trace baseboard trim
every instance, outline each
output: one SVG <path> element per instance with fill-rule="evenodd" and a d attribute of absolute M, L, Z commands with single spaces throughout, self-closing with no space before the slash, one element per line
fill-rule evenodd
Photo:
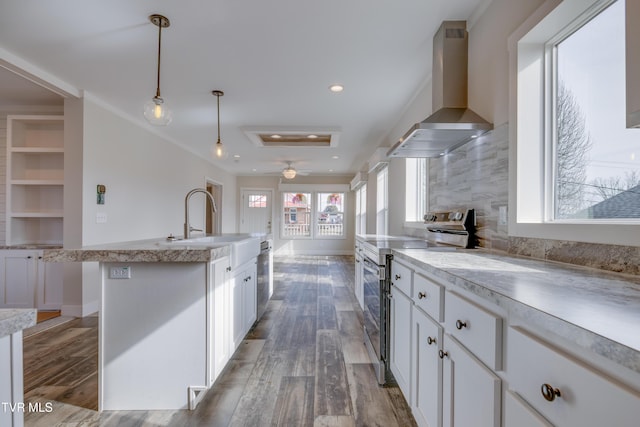
<path fill-rule="evenodd" d="M 93 301 L 83 305 L 62 305 L 61 310 L 61 316 L 81 317 L 85 317 L 91 314 L 98 312 L 100 307 L 99 301 Z"/>

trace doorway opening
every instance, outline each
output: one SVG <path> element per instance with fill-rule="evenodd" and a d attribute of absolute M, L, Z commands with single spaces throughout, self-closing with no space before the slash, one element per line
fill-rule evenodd
<path fill-rule="evenodd" d="M 206 189 L 213 197 L 216 207 L 216 211 L 215 215 L 212 215 L 210 203 L 207 198 L 206 207 L 206 217 L 205 224 L 206 222 L 205 230 L 207 234 L 221 234 L 222 230 L 221 224 L 222 212 L 222 197 L 223 185 L 208 179 L 206 181 Z"/>

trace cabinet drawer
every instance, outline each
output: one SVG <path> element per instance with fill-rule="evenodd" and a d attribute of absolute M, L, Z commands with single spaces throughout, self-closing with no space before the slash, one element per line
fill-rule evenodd
<path fill-rule="evenodd" d="M 443 308 L 444 302 L 444 290 L 442 286 L 427 278 L 421 275 L 416 273 L 413 279 L 414 283 L 413 290 L 413 300 L 415 304 L 437 321 L 442 321 Z"/>
<path fill-rule="evenodd" d="M 396 287 L 408 296 L 411 296 L 412 270 L 396 261 L 392 261 L 391 270 L 391 281 L 392 285 Z"/>
<path fill-rule="evenodd" d="M 455 337 L 479 359 L 493 370 L 502 370 L 502 320 L 499 316 L 452 292 L 447 292 L 445 299 L 445 329 Z"/>
<path fill-rule="evenodd" d="M 524 427 L 554 427 L 542 417 L 517 395 L 510 391 L 505 392 L 505 426 Z"/>
<path fill-rule="evenodd" d="M 508 330 L 507 361 L 510 388 L 520 395 L 536 410 L 556 426 L 600 426 L 613 425 L 617 427 L 630 426 L 637 426 L 640 419 L 640 393 L 616 382 L 520 328 L 513 327 Z"/>

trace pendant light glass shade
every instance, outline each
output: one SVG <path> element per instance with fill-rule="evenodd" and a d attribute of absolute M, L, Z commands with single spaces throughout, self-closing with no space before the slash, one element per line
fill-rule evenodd
<path fill-rule="evenodd" d="M 167 125 L 172 121 L 172 112 L 161 96 L 160 91 L 160 75 L 161 53 L 161 38 L 162 28 L 166 28 L 170 26 L 169 19 L 161 15 L 154 14 L 149 17 L 150 22 L 157 26 L 159 30 L 158 37 L 158 49 L 157 72 L 157 82 L 156 95 L 150 100 L 145 103 L 144 108 L 144 115 L 148 122 L 154 125 L 158 125 L 162 126 Z"/>
<path fill-rule="evenodd" d="M 153 99 L 146 102 L 144 106 L 144 115 L 147 120 L 152 124 L 157 125 L 167 125 L 171 122 L 172 118 L 172 112 L 164 102 L 164 100 L 160 97 L 154 97 Z"/>
<path fill-rule="evenodd" d="M 224 92 L 219 90 L 215 90 L 211 93 L 217 97 L 217 141 L 212 150 L 213 157 L 220 160 L 228 158 L 228 152 L 222 142 L 220 136 L 220 97 L 224 95 Z"/>

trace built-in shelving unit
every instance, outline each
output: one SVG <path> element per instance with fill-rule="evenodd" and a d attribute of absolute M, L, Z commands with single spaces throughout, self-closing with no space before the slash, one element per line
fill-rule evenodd
<path fill-rule="evenodd" d="M 64 169 L 64 116 L 20 115 L 9 115 L 7 119 L 7 190 L 6 245 L 37 244 L 35 245 L 62 245 Z"/>

